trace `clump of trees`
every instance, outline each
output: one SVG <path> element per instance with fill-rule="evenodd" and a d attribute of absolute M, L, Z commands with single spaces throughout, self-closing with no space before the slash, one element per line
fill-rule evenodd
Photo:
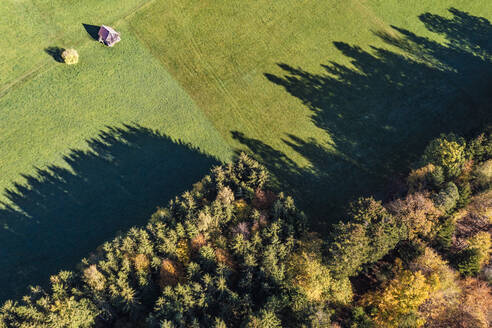
<path fill-rule="evenodd" d="M 50 289 L 35 287 L 21 301 L 8 301 L 0 308 L 0 327 L 311 327 L 488 327 L 488 317 L 492 309 L 491 291 L 485 280 L 490 274 L 489 264 L 491 251 L 490 220 L 492 213 L 491 169 L 492 137 L 487 133 L 469 141 L 452 134 L 441 136 L 429 144 L 418 166 L 410 173 L 407 181 L 408 191 L 404 196 L 386 203 L 370 198 L 361 198 L 352 204 L 344 220 L 335 225 L 327 239 L 308 230 L 304 214 L 295 207 L 293 199 L 270 189 L 268 171 L 244 154 L 234 163 L 216 167 L 189 191 L 171 201 L 168 206 L 157 210 L 145 228 L 134 228 L 100 247 L 73 272 L 64 271 L 52 277 Z"/>
<path fill-rule="evenodd" d="M 389 274 L 382 274 L 381 265 L 363 266 L 358 269 L 360 273 L 351 279 L 361 279 L 365 276 L 377 277 L 373 288 L 361 293 L 356 310 L 348 320 L 339 320 L 344 324 L 353 327 L 489 327 L 488 319 L 492 309 L 491 291 L 485 281 L 491 252 L 491 238 L 490 231 L 492 200 L 490 189 L 492 178 L 488 168 L 492 156 L 491 133 L 481 135 L 467 142 L 453 134 L 443 135 L 432 141 L 426 149 L 417 168 L 408 175 L 408 195 L 384 205 L 404 233 L 395 244 L 394 250 L 383 243 L 381 249 L 389 250 L 380 254 L 379 263 L 389 262 L 392 269 Z M 346 241 L 344 249 L 347 254 L 357 254 L 360 250 Z M 355 243 L 359 236 L 346 234 L 347 238 Z"/>
<path fill-rule="evenodd" d="M 398 222 L 379 201 L 376 201 L 372 198 L 363 198 L 352 204 L 346 222 L 341 222 L 334 226 L 329 244 L 327 248 L 327 260 L 332 270 L 337 277 L 340 278 L 353 276 L 361 270 L 364 264 L 376 262 L 383 257 L 394 248 L 407 232 L 406 227 Z"/>
<path fill-rule="evenodd" d="M 329 303 L 350 303 L 351 295 L 350 281 L 333 279 L 320 253 L 323 243 L 320 238 L 306 235 L 306 220 L 302 212 L 296 209 L 292 198 L 272 192 L 268 187 L 268 174 L 262 166 L 242 154 L 237 162 L 215 168 L 189 191 L 171 201 L 168 207 L 159 209 L 145 228 L 135 228 L 105 244 L 81 263 L 80 270 L 73 272 L 62 272 L 51 278 L 51 289 L 34 288 L 23 300 L 6 302 L 0 310 L 0 327 L 87 327 L 100 326 L 129 327 L 273 327 L 310 325 L 311 321 L 330 320 Z"/>

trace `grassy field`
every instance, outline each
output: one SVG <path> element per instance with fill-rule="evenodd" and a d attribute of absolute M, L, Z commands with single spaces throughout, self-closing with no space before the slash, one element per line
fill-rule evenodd
<path fill-rule="evenodd" d="M 104 1 L 104 2 L 92 0 L 82 1 L 48 0 L 24 0 L 20 1 L 6 0 L 0 4 L 2 15 L 0 22 L 0 29 L 2 36 L 0 43 L 0 94 L 20 81 L 27 79 L 46 65 L 51 63 L 52 59 L 45 53 L 44 49 L 54 46 L 63 47 L 69 47 L 81 44 L 87 37 L 82 24 L 108 24 L 115 23 L 147 2 L 146 0 Z"/>
<path fill-rule="evenodd" d="M 337 219 L 347 201 L 364 194 L 385 197 L 381 190 L 394 178 L 404 173 L 430 139 L 444 131 L 468 132 L 477 126 L 472 113 L 483 104 L 491 70 L 492 3 L 484 0 L 464 1 L 382 1 L 378 0 L 272 1 L 125 0 L 121 1 L 9 0 L 0 2 L 0 33 L 0 187 L 2 194 L 0 248 L 4 270 L 1 298 L 22 294 L 28 284 L 43 283 L 51 273 L 70 267 L 103 241 L 113 237 L 116 232 L 144 222 L 157 204 L 164 204 L 174 195 L 188 188 L 213 165 L 230 159 L 240 150 L 250 151 L 274 173 L 278 186 L 291 192 L 321 230 Z M 111 49 L 96 43 L 83 24 L 98 25 L 114 25 L 122 34 L 122 41 Z M 70 67 L 57 62 L 49 49 L 75 47 L 80 53 L 80 64 Z"/>
<path fill-rule="evenodd" d="M 83 149 L 87 147 L 85 140 L 98 134 L 99 131 L 107 126 L 136 123 L 149 128 L 156 129 L 176 139 L 191 143 L 207 152 L 223 159 L 227 159 L 227 146 L 206 117 L 173 79 L 134 37 L 121 24 L 120 29 L 125 36 L 125 42 L 112 49 L 105 48 L 96 42 L 91 42 L 79 47 L 80 63 L 72 67 L 56 63 L 52 65 L 48 69 L 25 82 L 21 88 L 16 88 L 0 99 L 1 114 L 0 129 L 3 133 L 0 143 L 2 177 L 0 177 L 0 186 L 9 186 L 22 174 L 30 174 L 35 172 L 33 166 L 42 167 L 52 164 L 62 165 L 62 156 L 71 149 Z"/>
<path fill-rule="evenodd" d="M 7 12 L 0 25 L 2 36 L 0 40 L 0 91 L 0 105 L 1 111 L 0 130 L 2 134 L 0 141 L 0 189 L 11 188 L 14 182 L 22 182 L 19 176 L 35 173 L 35 167 L 42 168 L 50 164 L 63 165 L 62 156 L 72 149 L 87 149 L 85 140 L 98 134 L 100 130 L 107 126 L 136 123 L 152 129 L 157 129 L 175 139 L 190 142 L 222 160 L 230 159 L 230 150 L 211 124 L 189 97 L 165 70 L 132 35 L 127 29 L 123 18 L 146 1 L 129 1 L 122 2 L 78 1 L 5 1 L 0 6 L 1 12 Z M 126 39 L 118 48 L 108 49 L 95 42 L 84 28 L 83 24 L 100 24 L 104 16 L 104 23 L 116 22 Z M 56 62 L 46 49 L 52 47 L 67 47 L 76 45 L 81 57 L 80 65 L 67 67 Z M 14 25 L 19 22 L 25 24 L 21 29 Z"/>
<path fill-rule="evenodd" d="M 173 0 L 155 2 L 135 15 L 130 21 L 133 30 L 199 105 L 227 141 L 236 149 L 250 149 L 276 176 L 280 185 L 293 193 L 307 211 L 317 216 L 316 220 L 327 224 L 340 213 L 340 205 L 360 195 L 380 194 L 387 181 L 405 171 L 431 138 L 449 130 L 469 131 L 470 126 L 455 124 L 469 117 L 470 101 L 456 98 L 461 96 L 459 82 L 467 74 L 470 90 L 482 76 L 461 68 L 468 62 L 477 64 L 473 52 L 448 54 L 455 60 L 445 72 L 439 66 L 439 60 L 446 60 L 446 38 L 454 39 L 453 31 L 433 31 L 419 15 L 431 12 L 443 26 L 448 18 L 459 29 L 468 30 L 468 34 L 491 32 L 486 30 L 472 32 L 469 25 L 478 24 L 469 15 L 467 23 L 447 10 L 453 6 L 463 11 L 490 19 L 492 5 L 486 1 L 319 1 L 279 1 L 213 2 Z M 416 49 L 430 47 L 434 51 L 425 58 L 417 58 L 402 45 L 406 41 Z M 391 26 L 405 29 L 429 39 L 412 39 Z M 484 69 L 482 61 L 476 70 Z"/>

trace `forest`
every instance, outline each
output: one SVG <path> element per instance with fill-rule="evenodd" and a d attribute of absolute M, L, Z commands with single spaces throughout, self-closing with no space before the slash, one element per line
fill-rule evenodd
<path fill-rule="evenodd" d="M 466 138 L 452 133 L 444 134 L 430 142 L 406 178 L 383 199 L 365 197 L 352 202 L 347 211 L 325 236 L 311 230 L 307 216 L 297 208 L 288 190 L 276 191 L 265 167 L 243 153 L 233 163 L 216 166 L 190 189 L 153 214 L 145 227 L 135 227 L 102 245 L 88 257 L 83 259 L 75 271 L 62 271 L 51 277 L 49 287 L 34 286 L 22 299 L 6 301 L 0 309 L 0 327 L 219 327 L 329 327 L 358 328 L 381 327 L 489 327 L 492 304 L 491 292 L 492 268 L 489 264 L 491 251 L 492 187 L 492 130 L 485 128 L 480 133 Z"/>

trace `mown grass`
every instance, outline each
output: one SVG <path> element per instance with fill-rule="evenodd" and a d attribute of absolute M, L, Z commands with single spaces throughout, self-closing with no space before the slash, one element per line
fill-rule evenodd
<path fill-rule="evenodd" d="M 107 48 L 96 42 L 91 42 L 79 48 L 80 61 L 77 65 L 69 66 L 55 62 L 49 69 L 26 82 L 21 88 L 16 88 L 0 99 L 1 116 L 0 127 L 2 134 L 0 141 L 0 186 L 4 188 L 9 187 L 23 174 L 33 174 L 36 166 L 42 168 L 48 165 L 63 165 L 62 156 L 72 149 L 87 149 L 86 140 L 96 135 L 107 126 L 116 126 L 134 123 L 159 131 L 173 138 L 192 143 L 206 152 L 223 160 L 229 158 L 228 147 L 205 116 L 174 80 L 134 37 L 124 26 L 119 25 L 125 40 L 113 48 Z"/>
<path fill-rule="evenodd" d="M 373 38 L 369 30 L 373 25 L 369 20 L 360 20 L 358 13 L 352 13 L 350 1 L 333 1 L 327 2 L 315 1 L 301 2 L 293 0 L 275 2 L 265 1 L 245 1 L 241 2 L 217 1 L 212 2 L 171 0 L 173 1 L 157 1 L 135 15 L 130 21 L 135 32 L 139 37 L 163 63 L 169 72 L 179 81 L 215 124 L 216 127 L 232 145 L 241 146 L 232 138 L 231 131 L 235 130 L 243 132 L 281 150 L 289 151 L 281 139 L 288 132 L 303 138 L 312 137 L 328 143 L 331 137 L 310 123 L 310 114 L 299 101 L 286 96 L 285 92 L 265 79 L 264 72 L 278 72 L 277 63 L 288 62 L 318 70 L 320 65 L 333 50 L 332 41 L 338 38 L 353 39 L 353 33 L 358 30 L 360 39 Z M 297 161 L 306 164 L 300 156 L 289 152 Z"/>
<path fill-rule="evenodd" d="M 43 0 L 30 0 L 26 1 L 7 0 L 0 2 L 0 10 L 2 14 L 0 20 L 0 93 L 17 81 L 40 69 L 44 65 L 50 63 L 51 59 L 43 50 L 51 46 L 65 47 L 71 47 L 79 45 L 81 41 L 89 39 L 84 30 L 82 24 L 113 24 L 123 17 L 131 13 L 142 5 L 148 2 L 148 0 L 102 1 L 93 0 L 77 1 L 55 0 L 51 1 Z"/>

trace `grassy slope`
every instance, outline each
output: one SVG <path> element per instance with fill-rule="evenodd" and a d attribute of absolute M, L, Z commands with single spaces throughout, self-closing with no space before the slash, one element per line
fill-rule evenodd
<path fill-rule="evenodd" d="M 225 160 L 228 156 L 227 149 L 221 138 L 201 112 L 167 73 L 123 26 L 119 26 L 126 40 L 114 48 L 106 48 L 94 41 L 79 49 L 80 63 L 72 67 L 56 63 L 47 71 L 26 82 L 23 86 L 10 92 L 0 100 L 1 113 L 0 128 L 3 134 L 0 144 L 0 169 L 2 173 L 0 180 L 0 186 L 7 187 L 21 174 L 28 174 L 34 171 L 33 166 L 42 167 L 51 164 L 62 165 L 61 155 L 72 149 L 86 149 L 85 140 L 95 135 L 106 126 L 134 123 L 151 128 L 199 147 L 204 151 Z"/>
<path fill-rule="evenodd" d="M 360 20 L 359 14 L 351 14 L 351 4 L 346 1 L 311 1 L 301 2 L 293 0 L 276 2 L 266 1 L 246 1 L 233 3 L 224 0 L 211 2 L 174 0 L 170 1 L 158 1 L 136 15 L 131 22 L 136 33 L 149 47 L 155 55 L 185 88 L 214 122 L 217 129 L 235 146 L 241 145 L 234 141 L 230 132 L 236 130 L 259 139 L 280 150 L 289 151 L 281 139 L 288 132 L 303 138 L 311 137 L 327 142 L 331 138 L 310 123 L 310 114 L 299 101 L 287 96 L 283 90 L 266 80 L 263 74 L 267 72 L 278 73 L 277 63 L 287 62 L 319 71 L 319 64 L 327 59 L 327 52 L 335 52 L 331 43 L 335 39 L 371 39 L 368 29 L 372 27 L 371 21 Z M 297 161 L 306 164 L 300 156 L 289 152 Z M 347 24 L 356 28 L 345 28 Z M 339 21 L 346 21 L 340 26 Z M 333 20 L 328 17 L 338 18 Z"/>
<path fill-rule="evenodd" d="M 374 52 L 372 46 L 388 49 L 399 55 L 404 52 L 384 42 L 375 32 L 385 32 L 392 36 L 399 35 L 389 27 L 395 25 L 442 42 L 442 37 L 427 31 L 417 15 L 427 12 L 450 15 L 446 10 L 453 6 L 480 16 L 490 12 L 492 5 L 486 1 L 346 1 L 225 1 L 171 0 L 155 2 L 132 18 L 131 25 L 136 33 L 200 106 L 228 142 L 234 147 L 251 149 L 297 197 L 303 198 L 305 208 L 326 207 L 319 214 L 326 215 L 352 197 L 366 193 L 371 194 L 381 186 L 380 181 L 390 172 L 403 170 L 430 138 L 449 127 L 436 128 L 436 120 L 449 109 L 440 107 L 431 119 L 424 118 L 433 100 L 423 99 L 436 93 L 431 89 L 442 83 L 436 71 L 426 71 L 426 67 L 404 62 L 403 58 L 393 65 L 368 54 Z M 283 63 L 310 73 L 310 78 L 301 74 L 295 77 L 305 85 L 294 85 L 290 93 L 266 78 L 265 73 L 281 77 L 288 73 L 277 66 Z M 323 66 L 331 62 L 346 66 L 339 75 L 343 81 L 335 89 Z M 362 52 L 351 58 L 337 49 L 335 40 L 357 46 Z M 415 107 L 423 113 L 397 116 L 391 110 L 410 106 Z M 398 79 L 408 79 L 404 91 L 392 81 Z M 404 148 L 409 137 L 419 142 L 414 148 Z M 333 201 L 328 206 L 325 201 L 312 202 L 322 194 Z M 316 102 L 312 107 L 304 105 L 301 101 Z M 426 80 L 433 86 L 423 91 Z M 389 164 L 387 155 L 398 159 Z M 357 69 L 363 69 L 364 75 L 357 75 Z M 421 116 L 422 122 L 410 121 Z M 388 96 L 393 99 L 382 106 Z M 457 114 L 456 121 L 463 118 Z M 302 96 L 292 97 L 297 92 Z"/>

